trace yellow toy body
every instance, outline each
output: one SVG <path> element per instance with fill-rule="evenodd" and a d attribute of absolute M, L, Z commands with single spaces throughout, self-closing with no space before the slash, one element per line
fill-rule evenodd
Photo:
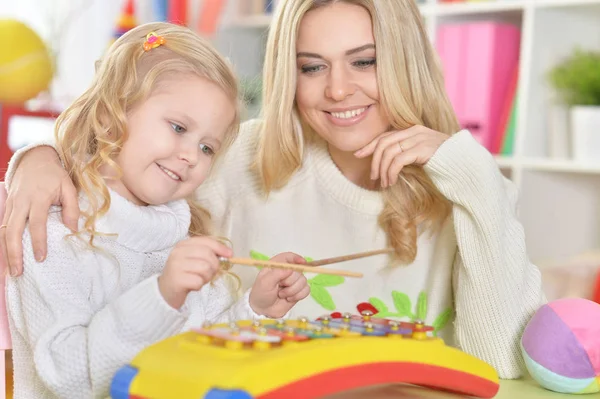
<path fill-rule="evenodd" d="M 456 349 L 446 346 L 442 340 L 428 335 L 429 328 L 419 323 L 400 323 L 385 319 L 347 315 L 338 319 L 325 318 L 314 321 L 304 319 L 279 322 L 268 320 L 258 322 L 242 321 L 233 326 L 212 326 L 174 336 L 144 350 L 134 360 L 115 375 L 111 389 L 112 399 L 150 399 L 175 398 L 234 399 L 317 398 L 362 387 L 393 383 L 409 383 L 484 398 L 493 398 L 499 389 L 497 373 L 491 366 Z"/>
<path fill-rule="evenodd" d="M 10 19 L 0 19 L 0 71 L 0 103 L 9 104 L 20 104 L 35 97 L 41 92 L 47 89 L 53 77 L 52 61 L 49 52 L 41 38 L 32 30 L 24 24 L 18 21 Z"/>

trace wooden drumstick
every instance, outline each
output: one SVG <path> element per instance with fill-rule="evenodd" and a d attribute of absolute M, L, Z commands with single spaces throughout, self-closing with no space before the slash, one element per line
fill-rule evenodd
<path fill-rule="evenodd" d="M 341 270 L 337 270 L 322 268 L 315 268 L 311 266 L 307 266 L 298 264 L 293 264 L 270 261 L 259 260 L 247 258 L 225 258 L 223 257 L 219 259 L 223 262 L 245 266 L 261 267 L 260 266 L 284 269 L 319 274 L 325 274 L 352 277 L 363 277 L 362 273 Z"/>
<path fill-rule="evenodd" d="M 337 263 L 348 261 L 365 257 L 367 257 L 394 252 L 394 248 L 387 248 L 383 249 L 363 252 L 350 255 L 347 255 L 330 258 L 309 262 L 305 265 L 312 266 L 319 266 Z"/>

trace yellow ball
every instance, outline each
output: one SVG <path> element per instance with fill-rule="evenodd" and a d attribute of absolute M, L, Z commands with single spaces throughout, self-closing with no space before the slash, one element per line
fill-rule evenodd
<path fill-rule="evenodd" d="M 47 89 L 52 79 L 53 73 L 52 62 L 49 52 L 41 38 L 32 30 L 24 24 L 18 21 L 10 19 L 0 19 L 0 103 L 9 104 L 19 104 L 35 97 L 41 92 Z"/>

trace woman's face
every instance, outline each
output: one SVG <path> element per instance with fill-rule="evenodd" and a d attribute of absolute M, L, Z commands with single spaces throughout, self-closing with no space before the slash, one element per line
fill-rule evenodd
<path fill-rule="evenodd" d="M 317 134 L 338 150 L 345 152 L 354 152 L 363 147 L 389 128 L 389 123 L 379 102 L 379 93 L 377 81 L 375 43 L 370 14 L 362 7 L 342 2 L 310 11 L 301 20 L 297 45 L 297 76 L 296 101 L 301 118 L 313 128 Z"/>

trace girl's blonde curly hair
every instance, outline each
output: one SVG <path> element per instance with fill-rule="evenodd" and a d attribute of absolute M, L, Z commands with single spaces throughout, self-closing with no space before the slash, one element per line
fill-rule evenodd
<path fill-rule="evenodd" d="M 235 117 L 226 134 L 220 154 L 234 141 L 239 128 L 239 105 L 237 79 L 228 63 L 209 42 L 187 28 L 169 23 L 150 23 L 134 28 L 123 35 L 111 46 L 103 59 L 97 63 L 96 74 L 90 87 L 59 116 L 55 129 L 56 142 L 59 155 L 77 190 L 85 195 L 89 202 L 88 209 L 82 209 L 84 224 L 78 234 L 85 233 L 88 243 L 93 247 L 94 237 L 100 234 L 94 230 L 96 221 L 109 210 L 111 202 L 107 185 L 99 170 L 101 165 L 109 164 L 120 173 L 119 167 L 114 161 L 128 137 L 127 126 L 127 114 L 133 107 L 147 99 L 160 79 L 166 75 L 194 75 L 206 79 L 220 87 L 236 105 Z M 190 235 L 206 235 L 210 233 L 210 214 L 191 198 L 187 199 L 191 209 Z M 143 46 L 150 31 L 164 38 L 166 44 L 145 52 Z"/>

